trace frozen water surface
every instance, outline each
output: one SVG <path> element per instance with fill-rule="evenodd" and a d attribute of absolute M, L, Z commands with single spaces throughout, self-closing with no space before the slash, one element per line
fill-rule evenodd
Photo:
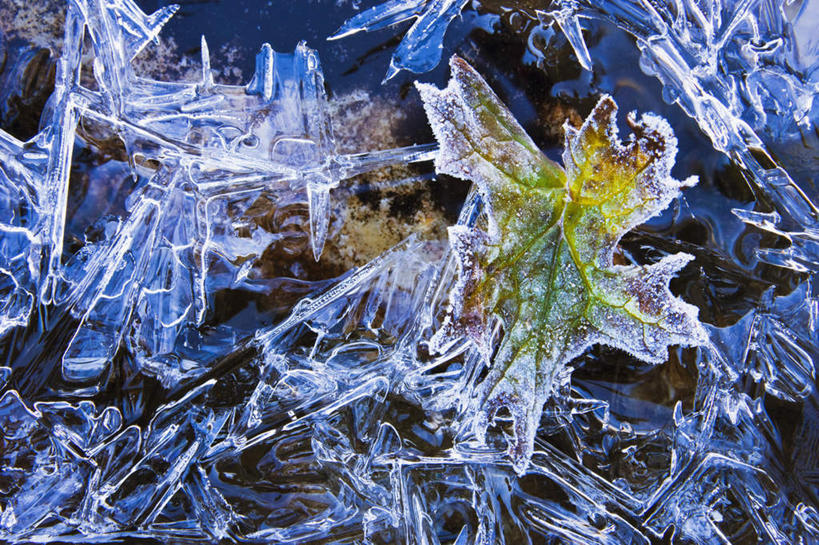
<path fill-rule="evenodd" d="M 406 1 L 367 6 L 339 30 L 339 36 L 415 20 L 390 66 L 422 73 L 438 63 L 445 27 L 465 8 L 528 18 L 529 41 L 564 33 L 579 65 L 594 72 L 601 44 L 588 39 L 593 25 L 610 24 L 630 33 L 645 71 L 660 79 L 666 99 L 678 103 L 703 131 L 699 138 L 732 160 L 752 188 L 751 197 L 726 196 L 705 179 L 670 212 L 623 239 L 624 259 L 654 261 L 681 250 L 696 258 L 672 287 L 699 309 L 710 339 L 701 349 L 670 349 L 667 362 L 653 367 L 614 350 L 594 348 L 579 356 L 543 409 L 531 462 L 520 476 L 506 455 L 510 423 L 500 415 L 480 442 L 474 432 L 474 399 L 487 372 L 484 355 L 465 337 L 430 350 L 458 276 L 457 261 L 446 241 L 413 236 L 375 259 L 334 279 L 310 280 L 265 275 L 265 253 L 310 244 L 309 266 L 347 218 L 332 196 L 351 178 L 378 168 L 431 159 L 433 145 L 341 154 L 318 54 L 302 42 L 289 54 L 262 45 L 246 86 L 218 83 L 204 38 L 197 81 L 156 81 L 140 73 L 132 59 L 152 49 L 176 6 L 147 14 L 131 0 L 68 0 L 53 87 L 36 135 L 0 134 L 0 539 L 6 542 L 167 542 L 488 544 L 553 543 L 807 544 L 819 542 L 819 404 L 815 384 L 819 311 L 816 193 L 817 42 L 813 33 L 819 13 L 815 2 L 567 2 L 563 3 Z M 38 55 L 3 43 L 2 114 L 16 91 L 9 79 L 34 77 L 23 67 Z M 456 223 L 470 228 L 483 220 L 481 199 L 472 192 Z M 215 311 L 248 296 L 267 296 L 278 311 L 265 314 L 258 302 L 229 313 Z M 82 168 L 84 153 L 103 158 Z M 693 236 L 690 225 L 707 230 L 707 236 Z M 94 170 L 85 183 L 77 168 Z"/>

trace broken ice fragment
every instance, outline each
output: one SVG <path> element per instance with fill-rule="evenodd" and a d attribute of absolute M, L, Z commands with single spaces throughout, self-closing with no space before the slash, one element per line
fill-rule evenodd
<path fill-rule="evenodd" d="M 443 48 L 442 43 L 447 27 L 466 5 L 467 0 L 392 0 L 367 10 L 351 18 L 329 39 L 339 39 L 361 31 L 371 31 L 394 25 L 409 19 L 416 19 L 392 57 L 385 81 L 391 78 L 401 70 L 407 70 L 417 74 L 432 70 L 440 61 Z"/>
<path fill-rule="evenodd" d="M 329 232 L 330 192 L 342 179 L 393 163 L 427 160 L 431 145 L 344 155 L 336 150 L 321 66 L 317 54 L 301 42 L 291 54 L 278 53 L 265 43 L 256 58 L 256 71 L 246 87 L 214 83 L 206 41 L 202 40 L 202 76 L 199 82 L 162 82 L 137 75 L 131 61 L 152 40 L 176 9 L 175 5 L 146 16 L 133 1 L 106 2 L 77 0 L 68 3 L 62 54 L 44 130 L 28 143 L 19 142 L 4 133 L 0 134 L 0 228 L 4 234 L 0 244 L 0 334 L 26 324 L 35 303 L 62 306 L 79 322 L 61 359 L 64 378 L 89 384 L 100 376 L 123 344 L 136 358 L 138 365 L 172 382 L 193 370 L 182 370 L 176 352 L 183 337 L 203 324 L 215 292 L 224 288 L 252 287 L 251 268 L 269 245 L 288 236 L 262 227 L 245 216 L 257 201 L 277 202 L 284 197 L 306 203 L 310 216 L 305 229 L 317 260 Z M 84 219 L 103 235 L 70 254 L 64 244 L 71 160 L 78 123 L 122 144 L 135 184 L 121 217 Z M 94 86 L 80 78 L 82 63 L 94 59 Z"/>
<path fill-rule="evenodd" d="M 806 281 L 786 296 L 775 297 L 773 288 L 766 293 L 760 305 L 730 327 L 720 328 L 709 327 L 713 346 L 728 364 L 732 366 L 738 378 L 748 377 L 755 382 L 761 383 L 769 394 L 793 402 L 814 393 L 816 373 L 815 362 L 819 360 L 815 340 L 819 331 L 819 324 L 816 320 L 815 296 L 811 292 L 814 287 L 813 281 Z"/>
<path fill-rule="evenodd" d="M 44 221 L 44 216 L 39 207 L 38 174 L 45 170 L 44 155 L 34 160 L 28 157 L 23 143 L 0 131 L 0 337 L 12 328 L 26 324 L 34 303 L 39 276 L 38 249 L 41 238 L 39 231 Z"/>
<path fill-rule="evenodd" d="M 455 332 L 466 332 L 480 347 L 487 358 L 493 353 L 491 321 L 500 318 L 504 334 L 481 388 L 478 433 L 483 434 L 492 416 L 503 406 L 512 413 L 515 437 L 508 450 L 519 473 L 525 469 L 531 456 L 542 407 L 567 363 L 593 344 L 606 344 L 626 351 L 649 363 L 665 362 L 669 345 L 700 345 L 708 338 L 697 318 L 697 309 L 669 293 L 669 279 L 693 258 L 686 254 L 669 255 L 652 265 L 614 265 L 614 255 L 622 235 L 662 210 L 685 188 L 697 182 L 694 177 L 681 182 L 670 176 L 677 143 L 666 121 L 649 113 L 638 120 L 633 114 L 626 119 L 634 134 L 624 143 L 619 142 L 615 123 L 616 105 L 611 97 L 603 96 L 579 130 L 565 124 L 564 168 L 546 159 L 485 82 L 463 59 L 451 58 L 452 78 L 444 91 L 423 83 L 418 85 L 430 123 L 441 148 L 435 162 L 437 172 L 474 181 L 487 207 L 488 233 L 460 226 L 450 228 L 450 242 L 459 261 L 460 281 L 451 294 L 452 314 L 433 340 L 433 346 L 445 346 Z"/>
<path fill-rule="evenodd" d="M 740 209 L 733 209 L 732 212 L 745 223 L 777 235 L 790 242 L 790 246 L 784 249 L 776 248 L 758 248 L 755 253 L 761 260 L 771 264 L 791 269 L 800 272 L 819 271 L 819 231 L 809 228 L 798 231 L 787 231 L 780 228 L 781 217 L 777 212 L 765 213 Z"/>

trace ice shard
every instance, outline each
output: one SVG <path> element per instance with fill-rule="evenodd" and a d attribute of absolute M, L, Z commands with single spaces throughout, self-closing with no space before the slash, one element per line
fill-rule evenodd
<path fill-rule="evenodd" d="M 415 20 L 393 55 L 385 79 L 388 80 L 401 70 L 419 73 L 429 71 L 441 61 L 444 35 L 449 24 L 460 12 L 467 3 L 467 0 L 391 0 L 366 10 L 350 19 L 328 39 L 335 40 L 363 31 L 372 31 L 398 24 L 410 19 Z"/>
<path fill-rule="evenodd" d="M 61 361 L 66 379 L 89 382 L 101 374 L 124 341 L 134 350 L 141 365 L 173 379 L 180 370 L 171 355 L 180 334 L 203 323 L 213 290 L 245 284 L 252 262 L 281 234 L 267 231 L 242 216 L 262 196 L 286 193 L 302 195 L 310 210 L 309 232 L 314 255 L 318 258 L 329 230 L 329 191 L 343 179 L 386 164 L 423 159 L 430 146 L 348 155 L 337 154 L 328 112 L 321 68 L 317 55 L 302 42 L 291 55 L 274 52 L 266 43 L 256 57 L 256 72 L 246 87 L 214 84 L 206 41 L 202 38 L 202 74 L 199 82 L 185 83 L 156 81 L 136 75 L 131 60 L 156 37 L 176 6 L 146 16 L 133 2 L 98 2 L 81 0 L 68 3 L 62 56 L 43 131 L 25 144 L 3 133 L 3 213 L 2 292 L 2 332 L 25 324 L 35 303 L 64 307 L 80 322 Z M 67 256 L 64 241 L 70 164 L 78 123 L 91 125 L 123 143 L 136 185 L 127 202 L 127 213 L 118 219 L 100 218 L 97 226 L 107 235 Z M 95 86 L 81 81 L 80 74 L 89 43 L 93 58 Z"/>

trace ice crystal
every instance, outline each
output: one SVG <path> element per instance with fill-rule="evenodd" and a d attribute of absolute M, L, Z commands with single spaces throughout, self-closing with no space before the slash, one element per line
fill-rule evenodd
<path fill-rule="evenodd" d="M 435 67 L 440 61 L 443 47 L 442 42 L 447 26 L 460 12 L 469 0 L 391 0 L 360 13 L 346 22 L 330 39 L 339 39 L 361 31 L 373 31 L 400 23 L 410 19 L 416 19 L 392 57 L 388 71 L 385 79 L 389 79 L 402 69 L 417 73 L 425 72 Z"/>
<path fill-rule="evenodd" d="M 696 178 L 680 182 L 670 177 L 677 142 L 666 121 L 647 113 L 639 122 L 632 114 L 627 122 L 635 133 L 625 145 L 619 142 L 615 123 L 616 105 L 610 97 L 603 97 L 579 130 L 566 125 L 565 170 L 546 159 L 485 82 L 464 60 L 453 56 L 451 81 L 445 91 L 419 84 L 429 119 L 441 147 L 435 163 L 437 172 L 475 181 L 488 210 L 488 232 L 458 227 L 449 229 L 450 241 L 459 259 L 460 275 L 458 286 L 452 295 L 453 317 L 438 334 L 436 346 L 450 342 L 450 329 L 465 328 L 487 357 L 492 353 L 492 316 L 500 318 L 504 334 L 482 388 L 483 429 L 499 407 L 509 408 L 515 423 L 515 438 L 510 450 L 518 471 L 524 470 L 531 456 L 542 407 L 567 363 L 594 344 L 601 343 L 628 351 L 643 360 L 656 363 L 665 361 L 669 344 L 698 345 L 707 338 L 696 318 L 697 309 L 670 294 L 668 280 L 693 257 L 675 253 L 650 266 L 613 265 L 618 243 L 623 234 L 664 209 L 683 187 L 694 185 Z"/>
<path fill-rule="evenodd" d="M 316 259 L 322 250 L 329 226 L 329 191 L 342 179 L 379 166 L 423 157 L 424 147 L 351 155 L 336 154 L 319 57 L 302 42 L 291 55 L 276 53 L 266 43 L 256 57 L 256 72 L 247 86 L 220 85 L 213 81 L 207 44 L 202 38 L 202 76 L 196 83 L 156 82 L 136 75 L 131 61 L 155 36 L 177 8 L 167 7 L 148 17 L 130 1 L 101 4 L 69 1 L 63 50 L 46 128 L 27 143 L 2 133 L 3 236 L 0 269 L 2 277 L 0 334 L 26 323 L 36 301 L 66 308 L 80 322 L 62 359 L 63 376 L 72 381 L 88 381 L 100 376 L 124 341 L 136 355 L 141 365 L 172 381 L 194 369 L 174 356 L 178 342 L 187 342 L 204 321 L 213 291 L 240 286 L 253 289 L 251 270 L 255 260 L 269 246 L 287 235 L 260 228 L 246 212 L 263 196 L 283 207 L 298 201 L 308 202 L 310 239 Z M 105 234 L 98 240 L 92 239 L 73 255 L 66 255 L 64 240 L 70 164 L 78 124 L 112 133 L 123 142 L 137 186 L 129 196 L 125 217 L 97 217 L 97 229 Z M 89 38 L 94 57 L 96 85 L 91 87 L 80 79 L 85 34 Z"/>

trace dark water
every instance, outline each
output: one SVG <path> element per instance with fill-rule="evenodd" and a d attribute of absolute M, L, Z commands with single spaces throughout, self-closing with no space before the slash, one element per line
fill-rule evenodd
<path fill-rule="evenodd" d="M 173 2 L 149 0 L 141 0 L 137 3 L 148 13 L 171 4 L 179 4 L 181 8 L 165 28 L 166 35 L 172 35 L 182 51 L 191 54 L 198 54 L 201 36 L 205 35 L 212 52 L 224 46 L 236 47 L 241 55 L 237 65 L 248 78 L 253 71 L 255 54 L 263 43 L 268 43 L 278 52 L 292 51 L 301 40 L 319 52 L 326 81 L 333 92 L 341 93 L 357 88 L 377 89 L 399 35 L 393 31 L 358 35 L 353 42 L 346 40 L 329 42 L 325 39 L 334 33 L 342 22 L 358 12 L 350 0 L 307 0 L 290 2 L 257 0 L 220 1 L 214 0 Z M 393 89 L 406 83 L 406 79 L 390 84 Z M 214 58 L 213 63 L 216 67 L 221 60 Z"/>

